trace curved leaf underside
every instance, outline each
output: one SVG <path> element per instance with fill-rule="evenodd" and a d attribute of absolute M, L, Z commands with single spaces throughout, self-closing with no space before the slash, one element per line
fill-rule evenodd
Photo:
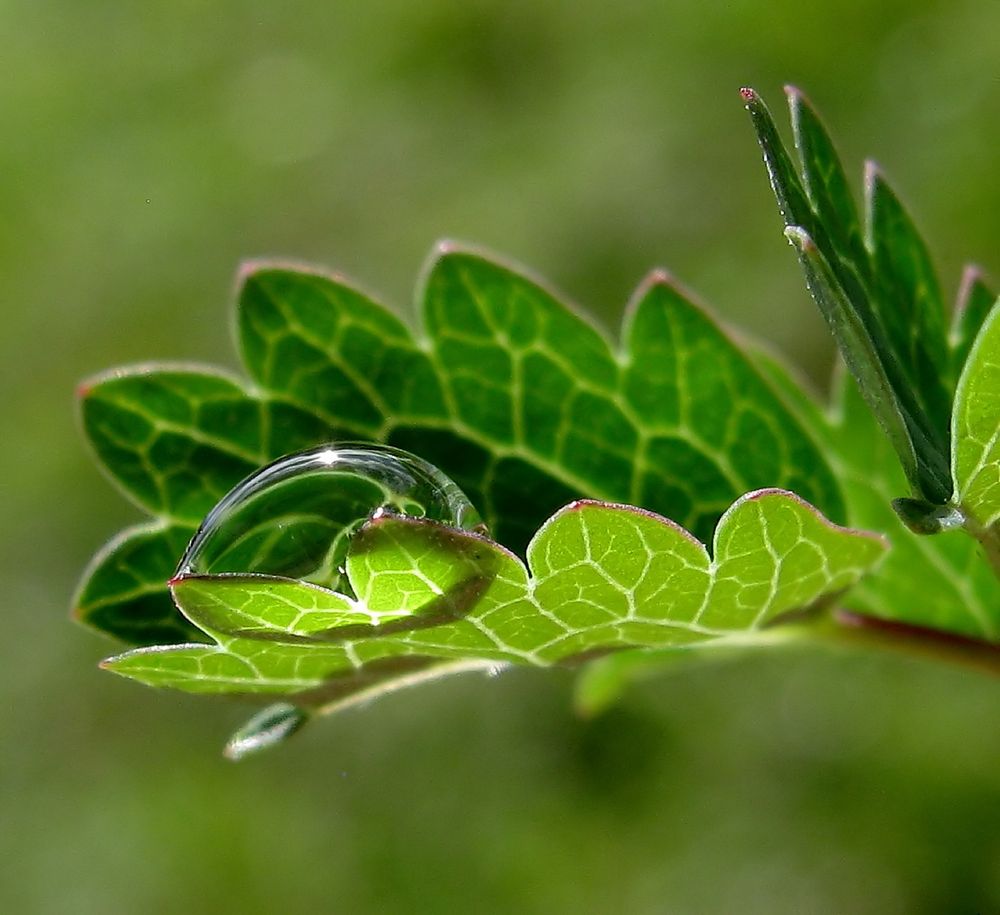
<path fill-rule="evenodd" d="M 157 518 L 157 525 L 126 533 L 97 556 L 77 596 L 77 618 L 135 644 L 159 644 L 167 630 L 190 637 L 190 628 L 173 609 L 165 584 L 173 570 L 167 560 L 217 500 L 241 478 L 277 456 L 325 441 L 368 439 L 388 442 L 418 454 L 443 469 L 469 494 L 499 541 L 521 555 L 540 524 L 559 507 L 579 497 L 637 504 L 674 519 L 706 543 L 725 509 L 745 492 L 775 486 L 793 490 L 840 523 L 846 519 L 841 489 L 815 441 L 740 350 L 711 319 L 664 275 L 656 272 L 641 286 L 628 310 L 620 349 L 535 281 L 474 252 L 443 244 L 429 264 L 418 295 L 423 333 L 415 333 L 373 300 L 337 277 L 289 266 L 250 264 L 242 272 L 238 311 L 239 347 L 251 384 L 212 370 L 178 366 L 141 367 L 110 373 L 82 386 L 80 408 L 84 430 L 105 471 L 134 502 Z"/>
<path fill-rule="evenodd" d="M 715 532 L 713 555 L 690 534 L 662 517 L 629 506 L 577 501 L 547 520 L 527 548 L 527 563 L 487 538 L 418 520 L 386 515 L 367 523 L 352 541 L 346 572 L 358 601 L 303 582 L 257 575 L 185 576 L 173 582 L 173 597 L 186 616 L 217 643 L 136 649 L 105 662 L 106 668 L 145 683 L 193 692 L 290 697 L 306 707 L 337 700 L 382 681 L 449 661 L 469 659 L 535 665 L 567 664 L 626 647 L 679 646 L 753 633 L 788 611 L 808 607 L 853 585 L 886 549 L 880 538 L 834 526 L 798 497 L 784 491 L 766 490 L 746 495 L 725 512 Z"/>

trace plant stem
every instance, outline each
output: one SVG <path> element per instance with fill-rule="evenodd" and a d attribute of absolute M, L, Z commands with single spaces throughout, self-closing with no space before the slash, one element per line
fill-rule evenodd
<path fill-rule="evenodd" d="M 968 533 L 976 539 L 983 547 L 987 560 L 990 564 L 996 577 L 1000 580 L 1000 529 L 995 525 L 987 527 L 981 524 L 970 514 L 963 511 L 964 520 L 963 525 Z"/>
<path fill-rule="evenodd" d="M 898 651 L 911 656 L 915 655 L 945 661 L 1000 676 L 1000 645 L 911 624 L 881 619 L 838 608 L 805 626 L 817 640 L 848 647 L 868 647 Z"/>

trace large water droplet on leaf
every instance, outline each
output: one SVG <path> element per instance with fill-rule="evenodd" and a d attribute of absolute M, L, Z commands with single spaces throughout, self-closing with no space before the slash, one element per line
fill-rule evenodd
<path fill-rule="evenodd" d="M 375 514 L 385 512 L 426 519 L 464 530 L 485 532 L 478 513 L 458 486 L 435 466 L 403 450 L 381 445 L 355 443 L 323 446 L 282 457 L 239 483 L 207 515 L 180 562 L 178 574 L 256 573 L 299 579 L 350 594 L 344 566 L 351 535 Z"/>

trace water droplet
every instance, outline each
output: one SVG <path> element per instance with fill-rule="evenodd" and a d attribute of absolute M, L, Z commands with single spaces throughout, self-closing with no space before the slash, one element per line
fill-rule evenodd
<path fill-rule="evenodd" d="M 323 446 L 284 456 L 240 482 L 209 512 L 181 559 L 177 574 L 259 573 L 298 579 L 352 594 L 343 569 L 351 536 L 367 519 L 385 512 L 423 518 L 471 531 L 486 532 L 478 513 L 458 486 L 435 466 L 403 450 L 375 444 L 349 443 Z"/>

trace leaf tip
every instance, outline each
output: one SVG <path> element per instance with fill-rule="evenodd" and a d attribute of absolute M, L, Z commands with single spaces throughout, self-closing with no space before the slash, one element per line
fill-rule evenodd
<path fill-rule="evenodd" d="M 877 189 L 886 185 L 885 175 L 880 165 L 874 159 L 866 159 L 864 162 L 863 182 L 866 194 L 868 196 L 872 195 Z"/>
<path fill-rule="evenodd" d="M 956 311 L 961 312 L 966 309 L 975 287 L 986 284 L 988 280 L 985 269 L 976 263 L 969 263 L 964 266 L 961 277 L 956 302 Z"/>
<path fill-rule="evenodd" d="M 628 326 L 644 300 L 653 292 L 661 290 L 672 294 L 672 304 L 676 307 L 688 305 L 705 314 L 711 315 L 711 308 L 667 269 L 655 268 L 647 274 L 639 284 L 630 298 L 625 310 L 625 322 Z"/>
<path fill-rule="evenodd" d="M 793 120 L 793 127 L 801 117 L 801 109 L 808 109 L 815 117 L 815 107 L 807 94 L 800 88 L 792 84 L 786 84 L 783 89 Z"/>
<path fill-rule="evenodd" d="M 784 235 L 790 244 L 804 254 L 812 255 L 818 252 L 818 248 L 810 235 L 802 226 L 794 225 L 785 226 Z"/>
<path fill-rule="evenodd" d="M 258 275 L 270 272 L 281 272 L 299 274 L 330 281 L 337 284 L 356 288 L 356 284 L 348 277 L 341 273 L 321 266 L 292 258 L 272 257 L 257 257 L 241 260 L 237 267 L 234 280 L 234 286 L 237 293 Z"/>
<path fill-rule="evenodd" d="M 760 98 L 756 91 L 752 87 L 744 86 L 739 89 L 739 94 L 746 105 L 748 106 L 760 103 Z"/>
<path fill-rule="evenodd" d="M 465 248 L 456 240 L 448 238 L 444 238 L 438 240 L 434 245 L 432 249 L 432 254 L 438 256 L 444 256 L 461 252 Z"/>
<path fill-rule="evenodd" d="M 681 282 L 667 269 L 658 267 L 651 270 L 641 280 L 631 298 L 629 305 L 631 307 L 644 298 L 652 291 L 658 288 L 664 288 L 678 293 L 685 298 L 689 297 L 688 291 L 683 286 Z"/>
<path fill-rule="evenodd" d="M 68 616 L 71 621 L 82 624 L 87 625 L 87 612 L 83 605 L 79 604 L 73 604 L 70 610 Z"/>
<path fill-rule="evenodd" d="M 653 268 L 646 276 L 640 285 L 640 288 L 647 286 L 662 284 L 672 285 L 675 281 L 671 273 L 664 268 Z"/>
<path fill-rule="evenodd" d="M 239 287 L 255 274 L 266 267 L 266 261 L 259 258 L 248 258 L 242 260 L 238 263 L 235 275 L 235 285 Z"/>

